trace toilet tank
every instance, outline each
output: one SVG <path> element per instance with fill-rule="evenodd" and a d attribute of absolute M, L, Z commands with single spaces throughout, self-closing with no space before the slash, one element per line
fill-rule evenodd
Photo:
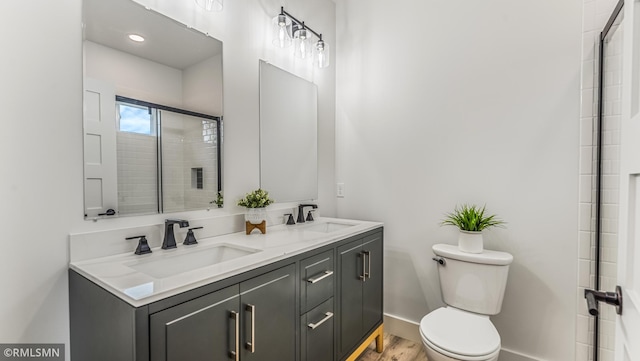
<path fill-rule="evenodd" d="M 432 248 L 435 255 L 441 257 L 446 261 L 444 265 L 438 265 L 438 269 L 443 301 L 450 306 L 472 312 L 487 315 L 494 315 L 500 313 L 507 281 L 509 266 L 513 262 L 513 257 L 510 253 L 486 250 L 481 253 L 469 253 L 460 251 L 456 245 L 436 244 Z"/>

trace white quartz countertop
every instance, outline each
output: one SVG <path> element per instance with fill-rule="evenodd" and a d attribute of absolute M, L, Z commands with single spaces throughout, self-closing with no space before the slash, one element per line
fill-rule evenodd
<path fill-rule="evenodd" d="M 250 235 L 240 232 L 197 240 L 199 244 L 186 246 L 182 244 L 182 240 L 177 240 L 178 248 L 166 250 L 159 248 L 152 248 L 153 253 L 142 255 L 135 255 L 132 248 L 130 253 L 115 255 L 70 263 L 69 267 L 133 306 L 138 307 L 214 282 L 311 250 L 336 242 L 361 233 L 381 227 L 383 223 L 330 218 L 323 217 L 311 222 L 293 225 L 279 225 L 268 227 L 266 235 L 255 231 Z M 211 264 L 204 257 L 215 253 L 217 249 L 240 253 L 245 255 Z M 205 262 L 204 266 L 192 269 L 197 262 Z"/>

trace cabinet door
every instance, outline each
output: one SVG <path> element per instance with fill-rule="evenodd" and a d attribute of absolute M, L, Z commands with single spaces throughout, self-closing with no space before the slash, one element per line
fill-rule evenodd
<path fill-rule="evenodd" d="M 159 312 L 150 316 L 150 334 L 151 360 L 158 361 L 188 361 L 235 360 L 236 344 L 240 342 L 237 337 L 239 333 L 238 327 L 239 323 L 239 287 L 235 285 Z"/>
<path fill-rule="evenodd" d="M 243 348 L 241 355 L 241 361 L 295 361 L 296 324 L 297 320 L 295 309 L 296 302 L 295 289 L 295 265 L 290 265 L 246 281 L 240 284 L 242 315 L 242 340 Z"/>
<path fill-rule="evenodd" d="M 362 284 L 363 296 L 363 306 L 362 311 L 363 327 L 362 332 L 365 333 L 370 331 L 376 324 L 382 320 L 382 310 L 383 268 L 383 254 L 382 233 L 367 237 L 363 241 L 362 252 L 364 256 L 366 274 L 366 278 Z"/>
<path fill-rule="evenodd" d="M 363 335 L 362 303 L 363 299 L 362 286 L 364 274 L 364 262 L 362 250 L 362 240 L 360 239 L 342 246 L 338 248 L 339 279 L 340 283 L 340 301 L 339 330 L 340 334 L 339 354 L 343 355 L 350 350 L 360 340 Z"/>
<path fill-rule="evenodd" d="M 333 306 L 334 298 L 328 300 L 301 316 L 301 361 L 331 361 L 334 357 L 334 308 Z"/>

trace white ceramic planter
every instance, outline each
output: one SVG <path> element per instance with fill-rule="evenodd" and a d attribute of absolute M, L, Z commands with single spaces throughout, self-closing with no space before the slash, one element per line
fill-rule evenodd
<path fill-rule="evenodd" d="M 474 232 L 464 231 L 460 230 L 458 242 L 458 247 L 461 251 L 469 253 L 483 253 L 483 237 L 482 232 Z"/>
<path fill-rule="evenodd" d="M 245 221 L 247 221 L 251 223 L 252 224 L 259 224 L 266 220 L 267 218 L 267 214 L 266 209 L 267 208 L 264 207 L 260 208 L 247 208 L 247 210 L 245 214 Z"/>

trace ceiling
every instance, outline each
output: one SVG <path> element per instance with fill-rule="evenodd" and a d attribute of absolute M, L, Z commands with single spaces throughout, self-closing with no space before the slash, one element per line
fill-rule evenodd
<path fill-rule="evenodd" d="M 184 69 L 211 57 L 222 53 L 222 43 L 217 40 L 146 8 L 130 0 L 83 0 L 83 31 L 84 39 L 178 69 Z M 146 40 L 140 44 L 129 39 L 128 35 L 133 33 L 143 36 Z"/>

